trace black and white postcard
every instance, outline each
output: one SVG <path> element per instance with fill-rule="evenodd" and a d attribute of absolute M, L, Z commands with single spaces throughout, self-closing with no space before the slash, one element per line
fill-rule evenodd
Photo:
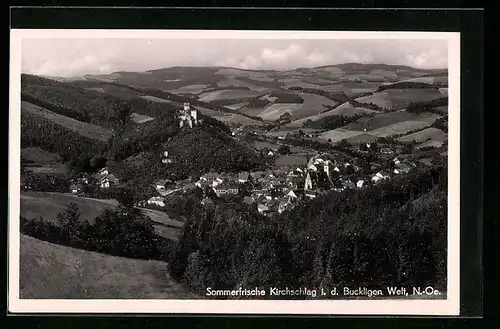
<path fill-rule="evenodd" d="M 453 315 L 459 314 L 460 108 L 460 32 L 353 32 L 170 30 L 33 30 L 11 29 L 9 196 L 9 311 L 28 313 L 131 313 Z"/>

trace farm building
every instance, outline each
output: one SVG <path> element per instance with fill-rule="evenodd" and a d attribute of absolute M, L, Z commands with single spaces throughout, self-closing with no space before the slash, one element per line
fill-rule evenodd
<path fill-rule="evenodd" d="M 247 172 L 241 172 L 238 177 L 238 182 L 241 183 L 246 183 L 249 179 L 249 173 Z"/>
<path fill-rule="evenodd" d="M 112 186 L 117 185 L 119 184 L 119 180 L 115 175 L 111 174 L 108 174 L 101 177 L 100 183 L 100 187 L 103 188 L 108 188 Z"/>

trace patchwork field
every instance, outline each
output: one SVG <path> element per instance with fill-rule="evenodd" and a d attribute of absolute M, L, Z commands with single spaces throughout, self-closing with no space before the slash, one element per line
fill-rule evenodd
<path fill-rule="evenodd" d="M 168 299 L 197 298 L 169 276 L 166 263 L 157 261 L 135 260 L 76 249 L 46 242 L 26 236 L 20 235 L 20 254 L 19 291 L 21 299 Z"/>
<path fill-rule="evenodd" d="M 226 90 L 219 90 L 201 93 L 198 98 L 200 101 L 207 102 L 218 100 L 233 100 L 246 99 L 258 96 L 258 95 L 262 94 L 256 91 L 248 90 L 228 89 Z"/>
<path fill-rule="evenodd" d="M 382 108 L 393 110 L 403 109 L 413 102 L 424 102 L 443 97 L 443 96 L 438 90 L 432 89 L 389 89 L 382 92 L 374 93 L 373 95 L 357 98 L 356 101 L 367 104 L 372 103 Z"/>
<path fill-rule="evenodd" d="M 221 80 L 217 82 L 217 86 L 222 88 L 227 87 L 235 86 L 240 87 L 247 87 L 254 91 L 262 91 L 266 89 L 265 87 L 259 86 L 257 84 L 253 84 L 248 82 L 239 80 L 239 79 L 230 78 L 228 79 Z"/>
<path fill-rule="evenodd" d="M 112 136 L 112 132 L 108 129 L 98 126 L 73 119 L 47 110 L 41 107 L 23 101 L 21 104 L 21 109 L 32 114 L 42 117 L 66 128 L 72 130 L 85 137 L 92 139 L 98 140 L 103 142 L 107 142 Z"/>
<path fill-rule="evenodd" d="M 433 113 L 429 113 L 425 112 L 419 114 L 409 113 L 405 111 L 399 111 L 395 112 L 379 114 L 371 117 L 362 118 L 353 123 L 347 125 L 343 127 L 344 129 L 362 131 L 367 130 L 365 131 L 370 131 L 374 130 L 390 125 L 405 121 L 422 121 L 428 124 L 432 124 L 436 119 L 441 118 L 441 116 Z"/>
<path fill-rule="evenodd" d="M 272 121 L 278 119 L 283 114 L 287 112 L 289 113 L 292 120 L 296 120 L 320 113 L 327 108 L 322 105 L 333 106 L 338 105 L 338 103 L 323 96 L 309 93 L 298 93 L 304 100 L 302 104 L 279 103 L 275 103 L 262 111 L 262 112 L 257 115 L 265 120 Z"/>
<path fill-rule="evenodd" d="M 230 109 L 233 110 L 238 110 L 246 106 L 247 104 L 248 106 L 248 102 L 242 102 L 238 103 L 229 105 L 225 105 L 225 107 Z"/>
<path fill-rule="evenodd" d="M 431 127 L 414 133 L 397 138 L 396 140 L 403 143 L 411 143 L 413 140 L 417 143 L 421 143 L 425 142 L 429 140 L 444 142 L 447 138 L 447 134 L 441 130 Z"/>
<path fill-rule="evenodd" d="M 357 115 L 361 115 L 376 114 L 381 112 L 360 107 L 353 107 L 350 103 L 346 102 L 332 110 L 315 115 L 297 120 L 296 120 L 284 126 L 287 127 L 301 127 L 306 120 L 316 121 L 322 118 L 335 115 L 339 116 L 343 116 L 350 117 Z"/>
<path fill-rule="evenodd" d="M 417 148 L 419 150 L 425 147 L 428 147 L 437 148 L 441 147 L 444 143 L 443 141 L 434 140 L 430 140 L 425 142 L 424 142 L 416 146 L 416 150 Z"/>
<path fill-rule="evenodd" d="M 195 84 L 191 85 L 183 86 L 182 87 L 172 90 L 168 90 L 168 92 L 175 94 L 190 94 L 197 95 L 203 92 L 210 85 L 206 84 Z"/>
<path fill-rule="evenodd" d="M 439 88 L 439 90 L 442 95 L 447 97 L 448 95 L 448 88 Z"/>
<path fill-rule="evenodd" d="M 131 120 L 132 120 L 137 123 L 143 123 L 154 120 L 154 119 L 155 118 L 144 115 L 143 115 L 136 113 L 132 113 L 131 116 Z"/>
<path fill-rule="evenodd" d="M 318 135 L 318 138 L 325 140 L 331 140 L 332 143 L 336 143 L 341 141 L 343 139 L 348 139 L 365 133 L 362 131 L 357 131 L 349 130 L 342 128 L 336 128 L 338 129 L 328 131 Z"/>
<path fill-rule="evenodd" d="M 403 80 L 400 82 L 411 82 L 426 83 L 430 84 L 437 83 L 447 83 L 448 81 L 448 76 L 446 75 L 442 75 L 444 76 L 430 76 L 420 77 L 409 79 Z"/>

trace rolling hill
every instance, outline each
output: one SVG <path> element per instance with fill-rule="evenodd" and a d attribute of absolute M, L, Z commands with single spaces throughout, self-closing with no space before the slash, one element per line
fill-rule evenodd
<path fill-rule="evenodd" d="M 19 274 L 20 294 L 20 299 L 179 299 L 188 298 L 193 299 L 197 297 L 189 292 L 180 284 L 171 278 L 167 270 L 168 264 L 158 261 L 135 260 L 107 255 L 76 249 L 47 242 L 21 235 L 20 248 L 20 270 Z"/>

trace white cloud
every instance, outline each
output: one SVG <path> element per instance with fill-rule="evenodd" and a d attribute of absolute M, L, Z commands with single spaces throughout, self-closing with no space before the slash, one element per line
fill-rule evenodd
<path fill-rule="evenodd" d="M 442 68 L 447 66 L 447 42 L 443 40 L 277 40 L 253 40 L 233 39 L 229 40 L 159 39 L 155 40 L 145 39 L 25 39 L 23 43 L 22 59 L 23 72 L 45 75 L 72 76 L 87 74 L 102 74 L 117 71 L 143 71 L 174 66 L 223 66 L 247 69 L 270 69 L 287 70 L 302 67 L 309 67 L 350 62 L 397 64 L 426 68 Z"/>

